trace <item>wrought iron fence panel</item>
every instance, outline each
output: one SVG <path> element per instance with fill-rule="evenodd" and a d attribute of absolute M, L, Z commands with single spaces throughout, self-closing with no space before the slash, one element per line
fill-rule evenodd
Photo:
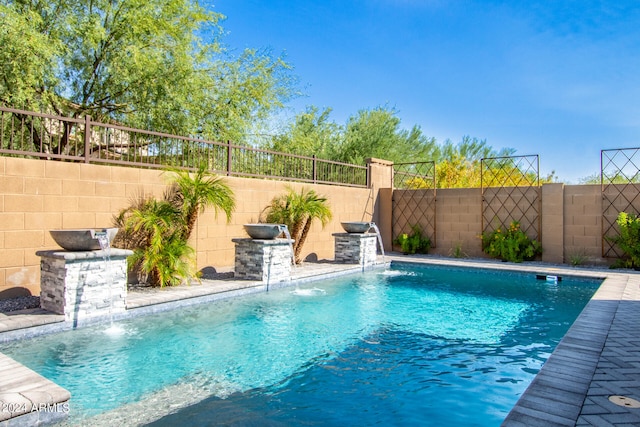
<path fill-rule="evenodd" d="M 482 158 L 481 163 L 482 219 L 482 233 L 489 233 L 500 228 L 505 229 L 514 221 L 519 222 L 521 228 L 529 237 L 540 241 L 541 219 L 541 200 L 539 174 L 539 158 L 537 154 L 527 156 L 514 156 L 490 158 Z"/>
<path fill-rule="evenodd" d="M 151 168 L 163 168 L 172 167 L 195 169 L 205 165 L 211 171 L 229 176 L 241 176 L 360 187 L 368 187 L 368 167 L 277 152 L 207 140 L 197 137 L 186 137 L 92 121 L 89 117 L 77 119 L 0 107 L 0 153 L 4 155 L 92 163 L 115 164 Z"/>
<path fill-rule="evenodd" d="M 0 153 L 7 155 L 34 158 L 57 159 L 67 158 L 74 159 L 81 159 L 84 151 L 84 144 L 79 129 L 83 125 L 83 120 L 55 116 L 46 114 L 34 113 L 3 107 L 0 111 Z"/>
<path fill-rule="evenodd" d="M 313 182 L 329 184 L 335 182 L 341 182 L 342 186 L 367 187 L 368 172 L 366 166 L 360 166 L 354 167 L 355 165 L 332 161 L 321 161 L 316 159 L 315 165 L 312 172 Z"/>
<path fill-rule="evenodd" d="M 619 235 L 619 229 L 616 221 L 619 213 L 624 212 L 637 215 L 640 213 L 640 148 L 601 150 L 601 180 L 602 202 L 602 257 L 621 257 L 624 253 L 611 240 Z"/>
<path fill-rule="evenodd" d="M 426 162 L 404 163 L 394 163 L 394 173 L 393 178 L 394 188 L 392 202 L 392 210 L 393 214 L 392 223 L 392 235 L 394 240 L 403 233 L 409 234 L 413 232 L 414 227 L 418 227 L 424 236 L 428 237 L 431 241 L 431 247 L 436 248 L 436 199 L 435 162 L 430 161 Z"/>

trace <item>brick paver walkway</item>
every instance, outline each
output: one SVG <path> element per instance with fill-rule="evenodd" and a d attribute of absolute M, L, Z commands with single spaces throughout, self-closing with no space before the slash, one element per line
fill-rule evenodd
<path fill-rule="evenodd" d="M 595 372 L 589 385 L 587 395 L 576 426 L 640 426 L 640 300 L 625 300 L 619 303 L 602 352 L 599 357 Z M 617 400 L 621 405 L 612 402 Z"/>

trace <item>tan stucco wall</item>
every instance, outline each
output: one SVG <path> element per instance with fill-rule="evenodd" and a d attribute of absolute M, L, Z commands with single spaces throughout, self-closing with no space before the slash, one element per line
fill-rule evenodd
<path fill-rule="evenodd" d="M 165 189 L 168 177 L 160 171 L 124 167 L 0 157 L 0 299 L 29 292 L 35 295 L 39 294 L 40 258 L 35 254 L 38 250 L 58 248 L 47 231 L 54 229 L 105 227 L 112 226 L 112 216 L 129 205 L 136 196 L 142 193 L 161 197 Z M 246 236 L 241 224 L 257 221 L 260 213 L 276 195 L 283 193 L 288 185 L 298 190 L 311 185 L 278 181 L 228 177 L 228 182 L 236 196 L 238 206 L 229 225 L 223 212 L 217 215 L 210 209 L 200 216 L 191 244 L 197 249 L 197 267 L 229 268 L 234 265 L 234 245 L 230 239 Z M 313 225 L 302 255 L 320 259 L 333 259 L 334 243 L 332 233 L 342 231 L 340 221 L 370 221 L 377 195 L 368 189 L 323 185 L 314 185 L 314 190 L 328 198 L 334 218 L 323 230 L 319 222 Z"/>

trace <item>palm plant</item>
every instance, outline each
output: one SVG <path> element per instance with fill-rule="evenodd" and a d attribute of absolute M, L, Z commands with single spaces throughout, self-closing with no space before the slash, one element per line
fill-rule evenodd
<path fill-rule="evenodd" d="M 199 213 L 203 212 L 206 207 L 213 207 L 216 215 L 220 209 L 226 214 L 227 222 L 231 220 L 231 215 L 235 207 L 235 199 L 232 191 L 222 178 L 208 171 L 205 166 L 201 166 L 193 173 L 183 170 L 173 169 L 169 171 L 173 173 L 173 184 L 165 198 L 170 201 L 180 209 L 184 226 L 183 235 L 184 239 L 188 240 L 194 230 Z"/>
<path fill-rule="evenodd" d="M 199 213 L 207 207 L 214 207 L 217 212 L 219 208 L 224 211 L 229 221 L 236 202 L 231 190 L 222 179 L 200 167 L 192 176 L 186 171 L 174 170 L 174 181 L 162 200 L 140 196 L 129 207 L 124 209 L 114 218 L 114 222 L 122 231 L 114 243 L 115 246 L 133 250 L 134 254 L 130 259 L 130 270 L 139 272 L 145 282 L 157 286 L 165 286 L 179 284 L 196 276 L 193 248 L 188 245 L 188 240 L 194 228 Z"/>
<path fill-rule="evenodd" d="M 273 223 L 278 223 L 287 225 L 293 240 L 294 257 L 296 264 L 302 263 L 301 256 L 302 248 L 306 240 L 313 221 L 317 219 L 321 222 L 323 227 L 331 220 L 332 216 L 326 197 L 319 195 L 312 189 L 303 189 L 298 193 L 290 187 L 287 187 L 287 192 L 274 198 L 266 209 L 266 222 Z"/>
<path fill-rule="evenodd" d="M 133 265 L 137 266 L 141 274 L 145 276 L 148 282 L 161 287 L 179 284 L 184 280 L 194 276 L 192 264 L 187 260 L 193 254 L 193 250 L 182 237 L 183 229 L 172 226 L 179 221 L 181 214 L 169 201 L 159 201 L 149 198 L 142 208 L 133 209 L 128 216 L 125 223 L 125 229 L 130 229 L 132 233 L 144 237 L 144 243 L 135 249 L 130 261 Z"/>

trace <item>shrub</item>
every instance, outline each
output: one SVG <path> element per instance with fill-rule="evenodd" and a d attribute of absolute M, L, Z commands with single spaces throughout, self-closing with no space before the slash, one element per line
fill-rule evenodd
<path fill-rule="evenodd" d="M 406 254 L 413 254 L 417 253 L 426 254 L 431 246 L 431 242 L 429 238 L 425 236 L 422 236 L 422 231 L 418 225 L 415 225 L 411 227 L 413 232 L 410 234 L 404 233 L 399 235 L 393 242 L 401 247 L 401 251 Z"/>
<path fill-rule="evenodd" d="M 466 258 L 467 254 L 462 250 L 462 242 L 457 242 L 454 247 L 453 246 L 449 252 L 449 255 L 455 258 Z"/>
<path fill-rule="evenodd" d="M 500 227 L 489 233 L 483 233 L 481 237 L 483 251 L 492 257 L 511 262 L 521 262 L 525 260 L 531 260 L 542 253 L 542 248 L 539 242 L 528 237 L 525 232 L 521 230 L 519 221 L 513 221 L 507 230 L 504 230 Z"/>
<path fill-rule="evenodd" d="M 614 237 L 607 237 L 608 240 L 615 244 L 623 251 L 624 255 L 618 264 L 613 266 L 633 268 L 640 268 L 640 219 L 637 215 L 624 212 L 620 212 L 616 221 L 619 227 L 619 235 Z"/>
<path fill-rule="evenodd" d="M 588 262 L 589 258 L 587 254 L 586 253 L 585 249 L 581 249 L 579 250 L 578 250 L 568 254 L 568 256 L 569 264 L 573 266 L 579 266 L 584 264 Z"/>
<path fill-rule="evenodd" d="M 113 246 L 134 250 L 134 254 L 128 259 L 130 271 L 138 274 L 138 279 L 151 285 L 163 287 L 180 284 L 198 276 L 195 265 L 195 250 L 187 243 L 200 213 L 207 207 L 213 207 L 216 213 L 218 209 L 224 210 L 228 221 L 235 206 L 235 199 L 232 191 L 222 179 L 202 168 L 190 173 L 186 171 L 172 170 L 172 182 L 161 201 L 141 194 L 128 208 L 122 209 L 114 219 L 114 224 L 121 229 Z"/>
<path fill-rule="evenodd" d="M 138 273 L 143 282 L 162 287 L 176 285 L 195 276 L 193 264 L 190 259 L 194 253 L 193 249 L 189 246 L 183 236 L 183 225 L 180 221 L 181 213 L 175 206 L 165 200 L 160 201 L 150 198 L 146 200 L 138 202 L 135 207 L 121 213 L 121 223 L 126 235 L 135 236 L 136 246 L 132 247 L 134 253 L 128 260 L 132 270 Z"/>

